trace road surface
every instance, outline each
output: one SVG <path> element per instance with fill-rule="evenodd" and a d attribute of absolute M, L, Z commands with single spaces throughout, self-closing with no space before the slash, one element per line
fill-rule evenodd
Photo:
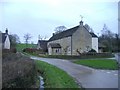
<path fill-rule="evenodd" d="M 76 64 L 73 63 L 67 60 L 59 59 L 47 58 L 43 58 L 39 57 L 31 56 L 31 59 L 40 60 L 56 66 L 61 69 L 65 71 L 71 76 L 75 79 L 80 86 L 82 85 L 83 88 L 118 88 L 118 71 L 116 70 L 102 70 L 94 69 L 84 66 Z"/>

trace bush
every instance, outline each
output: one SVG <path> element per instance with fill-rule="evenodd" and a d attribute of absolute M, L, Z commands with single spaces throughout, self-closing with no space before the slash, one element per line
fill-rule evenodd
<path fill-rule="evenodd" d="M 16 53 L 17 52 L 16 48 L 12 48 L 11 51 L 11 52 Z"/>
<path fill-rule="evenodd" d="M 27 48 L 23 49 L 23 53 L 24 52 L 32 53 L 37 51 L 37 49 L 33 48 Z"/>
<path fill-rule="evenodd" d="M 113 54 L 109 53 L 81 53 L 81 55 L 77 56 L 79 55 L 51 55 L 41 56 L 44 57 L 49 58 L 53 58 L 66 59 L 70 60 L 71 59 L 81 59 L 94 58 L 110 58 L 114 56 Z"/>
<path fill-rule="evenodd" d="M 5 53 L 16 53 L 17 52 L 16 48 L 11 48 L 13 49 L 2 49 L 2 52 Z"/>
<path fill-rule="evenodd" d="M 26 88 L 31 87 L 31 84 L 32 86 L 35 82 L 36 74 L 35 65 L 34 61 L 29 58 L 30 57 L 23 56 L 19 53 L 6 53 L 4 52 L 2 56 L 3 57 L 2 66 L 2 87 L 5 88 L 12 88 L 10 87 L 17 88 L 24 88 L 22 87 Z"/>
<path fill-rule="evenodd" d="M 96 50 L 92 49 L 88 52 L 91 52 L 94 53 L 92 52 L 96 53 Z"/>
<path fill-rule="evenodd" d="M 45 54 L 46 52 L 42 49 L 29 48 L 25 48 L 24 50 L 23 48 L 23 52 L 29 53 L 32 54 L 30 53 L 35 54 Z"/>

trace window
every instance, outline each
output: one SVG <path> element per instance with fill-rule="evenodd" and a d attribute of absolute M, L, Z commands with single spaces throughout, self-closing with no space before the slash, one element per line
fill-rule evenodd
<path fill-rule="evenodd" d="M 59 49 L 56 49 L 56 53 L 59 53 Z"/>
<path fill-rule="evenodd" d="M 56 52 L 57 54 L 57 50 L 56 48 Z"/>

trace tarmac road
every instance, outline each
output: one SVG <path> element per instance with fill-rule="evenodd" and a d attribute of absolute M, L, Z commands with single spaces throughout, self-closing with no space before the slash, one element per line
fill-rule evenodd
<path fill-rule="evenodd" d="M 102 70 L 94 69 L 84 66 L 76 64 L 73 63 L 67 60 L 61 59 L 45 58 L 38 57 L 32 56 L 31 55 L 31 59 L 40 60 L 56 66 L 61 69 L 65 71 L 76 80 L 76 81 L 81 87 L 81 84 L 83 88 L 118 88 L 118 70 Z M 119 89 L 115 89 L 113 90 L 117 90 Z"/>

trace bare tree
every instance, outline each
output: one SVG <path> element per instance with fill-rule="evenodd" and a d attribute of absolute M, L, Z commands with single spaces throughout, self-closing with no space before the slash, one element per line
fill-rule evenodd
<path fill-rule="evenodd" d="M 32 37 L 31 34 L 28 33 L 24 35 L 24 37 L 26 45 L 27 46 L 29 41 Z"/>
<path fill-rule="evenodd" d="M 47 38 L 46 34 L 45 36 L 39 35 L 38 35 L 38 40 L 46 40 Z"/>
<path fill-rule="evenodd" d="M 61 32 L 66 30 L 67 28 L 64 26 L 60 26 L 56 27 L 54 31 L 55 31 L 55 34 L 57 34 Z"/>
<path fill-rule="evenodd" d="M 42 40 L 43 39 L 41 35 L 38 35 L 38 40 Z"/>
<path fill-rule="evenodd" d="M 113 48 L 113 44 L 115 40 L 114 41 L 115 35 L 115 34 L 109 30 L 106 24 L 105 25 L 104 23 L 103 28 L 101 31 L 101 36 L 99 38 L 100 43 L 101 43 L 106 46 L 106 47 L 105 51 L 112 52 Z"/>
<path fill-rule="evenodd" d="M 87 24 L 84 25 L 86 29 L 90 32 L 93 32 L 93 29 Z"/>
<path fill-rule="evenodd" d="M 90 30 L 90 26 L 87 24 L 85 24 L 85 28 L 89 31 Z"/>
<path fill-rule="evenodd" d="M 20 39 L 18 35 L 16 34 L 11 34 L 9 35 L 11 44 L 11 48 L 15 48 L 18 43 L 20 43 Z"/>

